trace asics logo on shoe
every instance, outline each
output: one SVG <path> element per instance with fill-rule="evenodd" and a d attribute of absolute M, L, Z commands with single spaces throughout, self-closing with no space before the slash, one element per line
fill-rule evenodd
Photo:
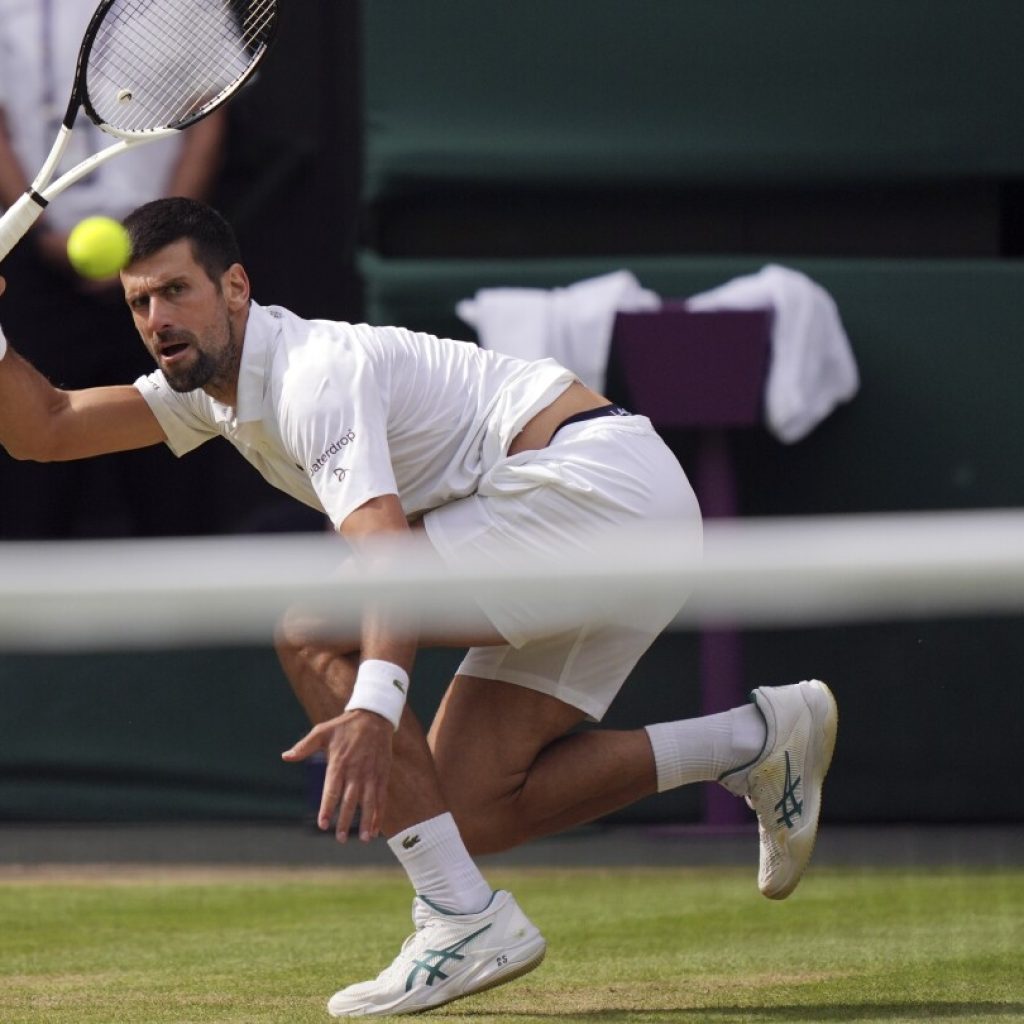
<path fill-rule="evenodd" d="M 782 797 L 779 802 L 774 805 L 774 809 L 780 813 L 780 817 L 776 819 L 776 824 L 783 824 L 788 828 L 792 828 L 795 823 L 795 819 L 801 815 L 803 808 L 803 802 L 797 799 L 796 791 L 801 781 L 801 776 L 793 777 L 789 752 L 785 750 L 785 776 Z"/>
<path fill-rule="evenodd" d="M 411 849 L 420 842 L 420 838 L 417 833 L 409 836 L 402 840 L 402 845 L 404 849 Z"/>
<path fill-rule="evenodd" d="M 407 979 L 405 988 L 406 992 L 410 991 L 414 985 L 421 970 L 426 974 L 425 982 L 426 986 L 432 986 L 435 979 L 446 980 L 449 976 L 441 969 L 450 961 L 460 961 L 466 958 L 460 951 L 479 935 L 491 928 L 491 924 L 487 924 L 482 928 L 456 943 L 439 950 L 428 949 L 424 951 L 422 958 L 413 960 L 414 966 Z"/>

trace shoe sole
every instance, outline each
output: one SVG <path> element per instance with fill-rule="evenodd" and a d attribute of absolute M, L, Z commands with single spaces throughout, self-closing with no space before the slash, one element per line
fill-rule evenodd
<path fill-rule="evenodd" d="M 447 1003 L 497 987 L 512 981 L 532 971 L 539 966 L 546 956 L 546 942 L 542 942 L 540 948 L 527 960 L 515 965 L 509 965 L 512 969 L 507 972 L 491 978 L 483 984 L 469 992 L 464 993 L 445 1001 Z M 436 1005 L 445 1005 L 445 1003 L 440 1003 Z"/>
<path fill-rule="evenodd" d="M 546 941 L 539 935 L 540 947 L 528 953 L 525 960 L 509 963 L 505 970 L 493 973 L 479 984 L 466 991 L 458 992 L 434 1002 L 406 1009 L 400 1004 L 385 1008 L 369 1006 L 361 1006 L 347 1012 L 338 1013 L 329 1010 L 330 1016 L 343 1019 L 349 1017 L 407 1015 L 423 1013 L 465 998 L 511 982 L 537 968 L 546 956 Z"/>
<path fill-rule="evenodd" d="M 761 888 L 761 892 L 768 899 L 783 900 L 795 890 L 812 855 L 817 835 L 823 784 L 832 760 L 836 740 L 838 720 L 838 706 L 827 684 L 813 679 L 802 692 L 802 696 L 810 711 L 819 742 L 810 743 L 804 765 L 804 773 L 812 779 L 812 787 L 804 786 L 804 800 L 807 807 L 806 823 L 788 835 L 786 844 L 791 854 L 792 861 L 800 865 L 794 876 L 775 889 Z"/>

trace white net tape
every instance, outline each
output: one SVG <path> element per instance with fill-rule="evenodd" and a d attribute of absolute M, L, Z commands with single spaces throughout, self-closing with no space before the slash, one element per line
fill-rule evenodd
<path fill-rule="evenodd" d="M 681 628 L 720 623 L 753 626 L 779 626 L 924 617 L 1024 613 L 1024 509 L 962 513 L 880 515 L 708 522 L 702 560 L 669 529 L 648 527 L 637 533 L 618 532 L 598 540 L 588 552 L 554 563 L 549 557 L 519 560 L 512 571 L 477 565 L 458 572 L 441 571 L 419 542 L 410 542 L 385 564 L 368 571 L 346 558 L 346 547 L 336 536 L 302 535 L 147 541 L 24 543 L 0 545 L 0 647 L 30 650 L 187 645 L 267 641 L 284 611 L 298 607 L 327 617 L 340 631 L 351 631 L 367 601 L 380 601 L 412 615 L 426 628 L 456 630 L 474 607 L 474 594 L 528 601 L 548 614 L 553 627 L 587 617 L 606 617 L 623 608 L 642 609 L 645 599 L 686 598 L 674 625 Z"/>

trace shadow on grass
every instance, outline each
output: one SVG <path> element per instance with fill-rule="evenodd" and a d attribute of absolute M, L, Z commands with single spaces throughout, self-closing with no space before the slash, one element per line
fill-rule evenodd
<path fill-rule="evenodd" d="M 674 1013 L 675 1019 L 697 1017 L 705 1019 L 727 1018 L 731 1016 L 742 1016 L 755 1021 L 855 1021 L 880 1019 L 921 1020 L 950 1020 L 1005 1016 L 1021 1016 L 1024 1012 L 1024 1003 L 959 1002 L 929 1002 L 908 1004 L 892 1003 L 866 1004 L 839 1006 L 835 1005 L 785 1006 L 762 1008 L 705 1008 Z"/>
<path fill-rule="evenodd" d="M 1024 1018 L 1024 1003 L 972 1002 L 927 1002 L 923 1003 L 870 1003 L 840 1006 L 834 1004 L 761 1007 L 738 1006 L 730 1007 L 695 1007 L 655 1010 L 610 1008 L 590 1011 L 540 1012 L 474 1012 L 457 1008 L 448 1009 L 444 1016 L 458 1017 L 462 1016 L 528 1019 L 598 1021 L 609 1024 L 619 1021 L 658 1024 L 662 1022 L 695 1020 L 722 1021 L 736 1020 L 754 1022 L 799 1021 L 822 1022 L 852 1022 L 870 1020 L 963 1020 L 993 1017 Z"/>

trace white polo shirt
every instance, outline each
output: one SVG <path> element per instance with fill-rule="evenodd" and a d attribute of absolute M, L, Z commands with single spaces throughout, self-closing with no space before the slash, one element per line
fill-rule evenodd
<path fill-rule="evenodd" d="M 135 382 L 163 428 L 170 448 L 179 457 L 218 434 L 228 439 L 271 484 L 310 506 L 324 511 L 336 526 L 367 500 L 385 494 L 397 494 L 409 519 L 474 492 L 481 477 L 506 455 L 509 444 L 531 417 L 548 405 L 576 379 L 570 372 L 550 359 L 528 362 L 461 342 L 399 328 L 303 319 L 285 309 L 251 304 L 245 336 L 235 408 L 222 405 L 200 390 L 182 394 L 172 390 L 159 370 Z"/>
<path fill-rule="evenodd" d="M 27 178 L 34 178 L 48 153 L 67 108 L 82 38 L 96 6 L 96 0 L 0 0 L 0 107 L 4 111 L 12 146 Z M 101 213 L 120 220 L 136 207 L 165 193 L 180 155 L 181 137 L 171 137 L 133 150 L 106 163 L 53 200 L 47 211 L 47 222 L 57 230 L 68 230 L 84 217 Z M 59 170 L 65 170 L 115 141 L 80 113 Z"/>

